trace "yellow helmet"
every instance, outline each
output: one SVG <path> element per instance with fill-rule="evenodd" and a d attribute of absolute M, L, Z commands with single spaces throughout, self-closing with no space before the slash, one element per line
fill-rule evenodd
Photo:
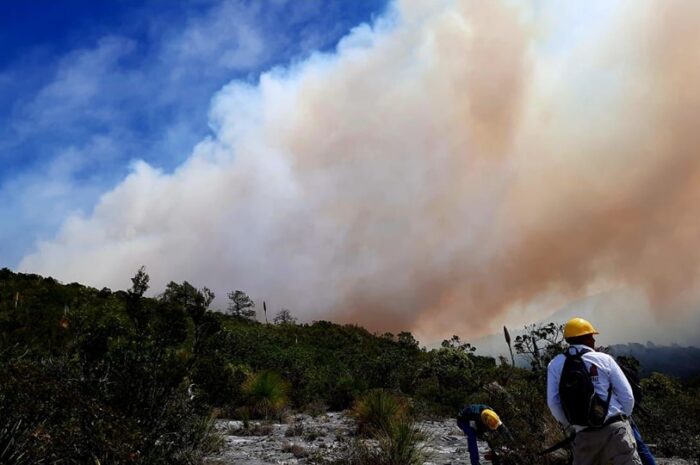
<path fill-rule="evenodd" d="M 590 322 L 584 319 L 576 317 L 571 319 L 565 324 L 564 331 L 564 337 L 565 339 L 591 334 L 599 334 L 599 332 L 594 328 Z"/>
<path fill-rule="evenodd" d="M 496 430 L 502 423 L 498 415 L 493 410 L 489 409 L 485 409 L 480 413 L 480 418 L 483 424 L 484 424 L 491 430 Z"/>

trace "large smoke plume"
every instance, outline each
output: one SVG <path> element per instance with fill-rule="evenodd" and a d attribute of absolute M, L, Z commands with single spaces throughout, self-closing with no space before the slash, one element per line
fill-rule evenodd
<path fill-rule="evenodd" d="M 653 307 L 663 311 L 693 304 L 700 256 L 700 5 L 691 1 L 628 2 L 603 19 L 580 26 L 593 31 L 571 44 L 557 45 L 555 16 L 514 6 L 512 2 L 408 0 L 399 3 L 375 24 L 354 29 L 331 55 L 316 55 L 292 67 L 263 74 L 256 86 L 233 81 L 215 97 L 211 113 L 214 136 L 198 145 L 187 163 L 169 175 L 138 162 L 129 178 L 103 197 L 91 216 L 69 218 L 58 235 L 23 260 L 19 268 L 101 286 L 124 287 L 137 268 L 145 263 L 157 289 L 170 279 L 210 286 L 221 296 L 230 289 L 243 289 L 306 320 L 327 319 L 363 324 L 376 331 L 414 330 L 424 338 L 487 333 L 519 310 L 538 302 L 541 316 L 570 300 L 607 289 L 631 288 L 644 291 Z"/>

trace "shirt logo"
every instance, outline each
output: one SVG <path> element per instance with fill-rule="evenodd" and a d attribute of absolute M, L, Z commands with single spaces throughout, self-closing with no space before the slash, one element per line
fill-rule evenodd
<path fill-rule="evenodd" d="M 592 364 L 591 364 L 590 368 L 589 373 L 592 379 L 592 381 L 597 381 L 598 377 L 598 369 L 596 365 Z"/>

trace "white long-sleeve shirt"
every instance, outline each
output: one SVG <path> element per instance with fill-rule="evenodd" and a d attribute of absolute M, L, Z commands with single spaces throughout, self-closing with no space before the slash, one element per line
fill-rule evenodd
<path fill-rule="evenodd" d="M 607 399 L 609 386 L 612 386 L 612 392 L 606 418 L 621 414 L 631 416 L 634 405 L 634 396 L 630 385 L 621 369 L 611 356 L 602 352 L 598 352 L 584 345 L 576 345 L 569 346 L 585 352 L 582 357 L 591 377 L 596 394 L 603 400 Z M 559 385 L 563 367 L 566 358 L 564 354 L 559 354 L 548 364 L 547 391 L 547 399 L 550 410 L 555 419 L 565 426 L 570 426 L 563 410 L 559 393 Z M 577 430 L 585 429 L 584 426 L 574 425 Z"/>

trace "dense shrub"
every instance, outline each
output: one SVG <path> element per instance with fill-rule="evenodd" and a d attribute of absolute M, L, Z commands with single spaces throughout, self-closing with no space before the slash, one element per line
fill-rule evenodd
<path fill-rule="evenodd" d="M 55 463 L 68 464 L 101 463 L 146 464 L 195 464 L 216 445 L 208 406 L 194 396 L 188 378 L 191 368 L 190 360 L 179 355 L 193 340 L 194 324 L 177 306 L 167 307 L 159 301 L 142 297 L 149 281 L 142 269 L 134 279 L 134 287 L 127 292 L 98 291 L 75 284 L 64 286 L 53 280 L 31 275 L 17 275 L 3 271 L 4 280 L 0 284 L 0 321 L 4 322 L 0 352 L 0 434 L 5 445 L 1 463 Z"/>
<path fill-rule="evenodd" d="M 417 376 L 415 395 L 417 399 L 428 412 L 435 412 L 445 415 L 455 415 L 464 404 L 468 395 L 477 391 L 481 388 L 485 379 L 483 371 L 477 368 L 477 358 L 468 350 L 458 347 L 445 346 L 439 349 L 428 352 L 420 364 Z"/>
<path fill-rule="evenodd" d="M 635 417 L 645 442 L 656 444 L 659 455 L 664 456 L 674 456 L 698 458 L 700 454 L 700 424 L 695 420 L 700 418 L 700 391 L 697 380 L 682 382 L 669 376 L 658 373 L 652 373 L 650 377 L 642 380 L 642 387 L 644 394 L 643 407 Z"/>

